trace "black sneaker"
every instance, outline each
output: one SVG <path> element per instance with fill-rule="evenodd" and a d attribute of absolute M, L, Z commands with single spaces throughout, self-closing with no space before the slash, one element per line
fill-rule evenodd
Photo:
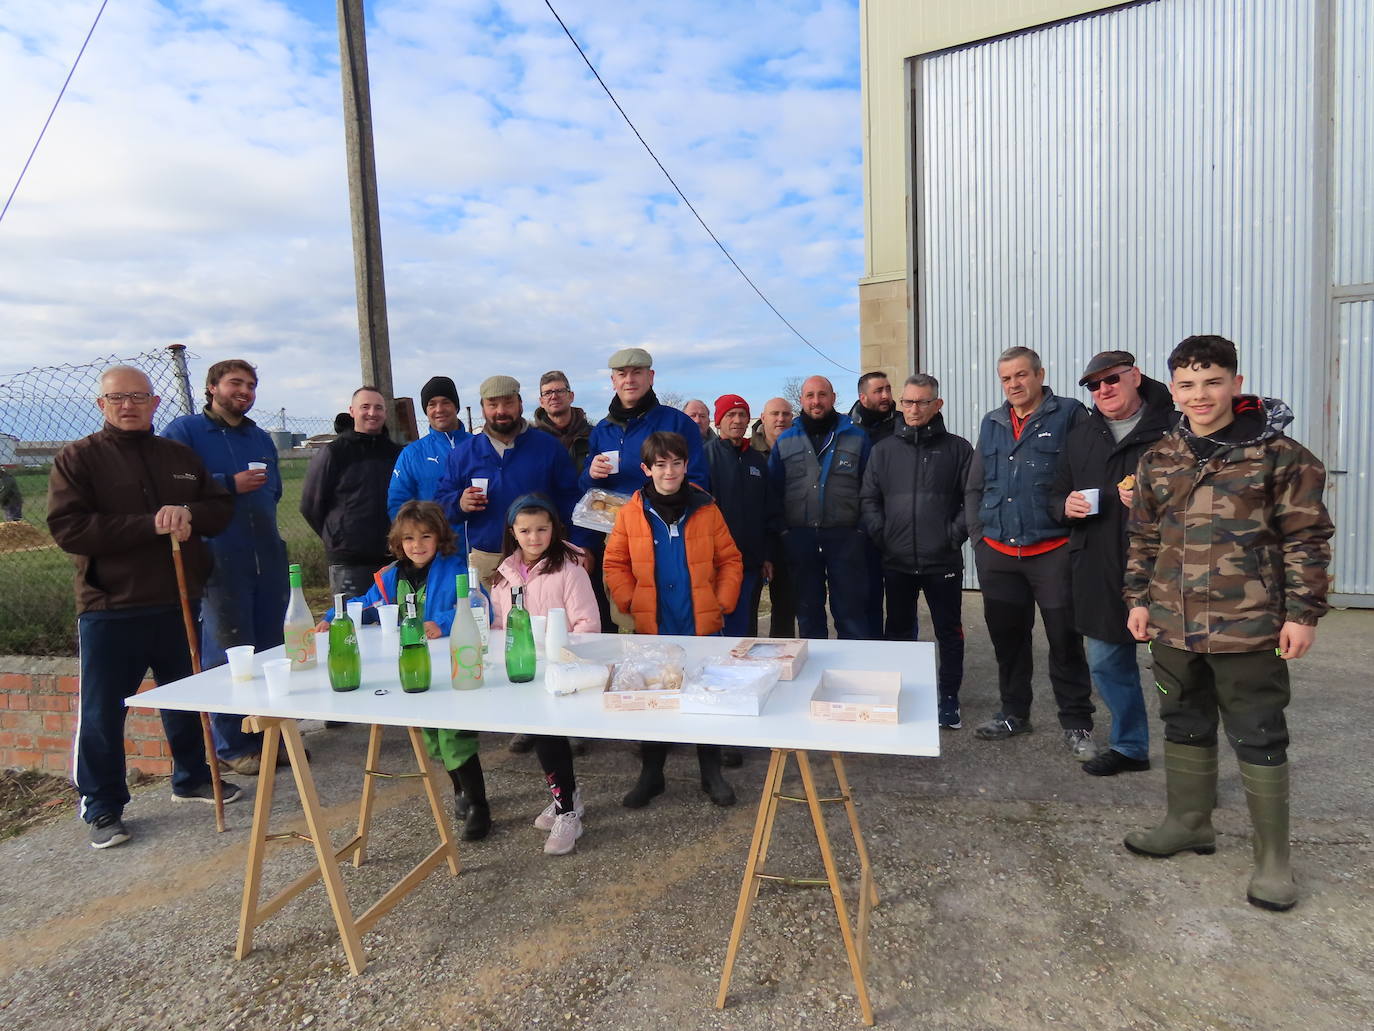
<path fill-rule="evenodd" d="M 1082 768 L 1085 773 L 1096 776 L 1111 776 L 1125 772 L 1140 772 L 1149 770 L 1151 765 L 1148 759 L 1136 759 L 1125 755 L 1113 749 L 1109 749 L 1082 764 Z"/>
<path fill-rule="evenodd" d="M 946 729 L 959 729 L 963 726 L 961 716 L 960 706 L 957 698 L 951 699 L 941 698 L 938 704 L 938 722 L 940 727 Z"/>
<path fill-rule="evenodd" d="M 129 841 L 131 836 L 126 829 L 119 816 L 112 814 L 104 814 L 96 819 L 90 826 L 89 834 L 91 847 L 98 849 L 104 849 L 114 847 Z"/>
<path fill-rule="evenodd" d="M 214 805 L 214 797 L 212 783 L 206 782 L 183 793 L 173 791 L 172 798 L 173 803 L 198 802 Z M 238 786 L 226 781 L 222 781 L 222 787 L 223 803 L 228 804 L 239 801 L 243 796 L 243 792 Z"/>
<path fill-rule="evenodd" d="M 975 729 L 974 734 L 976 738 L 983 740 L 1004 740 L 1013 736 L 1030 733 L 1032 728 L 1029 718 L 1025 719 L 1012 716 L 999 712 L 988 721 Z"/>

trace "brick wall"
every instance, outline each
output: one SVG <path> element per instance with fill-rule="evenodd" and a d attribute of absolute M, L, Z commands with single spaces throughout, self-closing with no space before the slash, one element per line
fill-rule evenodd
<path fill-rule="evenodd" d="M 0 656 L 0 768 L 36 769 L 59 775 L 69 775 L 77 714 L 78 668 L 76 659 Z M 171 759 L 158 715 L 154 711 L 134 709 L 127 715 L 125 748 L 129 766 L 150 775 L 168 775 L 171 771 Z M 139 690 L 151 689 L 153 682 L 145 679 Z"/>

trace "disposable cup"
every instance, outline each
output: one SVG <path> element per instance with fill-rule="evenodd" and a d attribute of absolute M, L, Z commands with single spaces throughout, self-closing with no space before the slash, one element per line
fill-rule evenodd
<path fill-rule="evenodd" d="M 247 464 L 248 470 L 255 471 L 265 471 L 267 468 L 267 464 L 262 462 L 251 462 Z"/>
<path fill-rule="evenodd" d="M 348 618 L 357 626 L 361 626 L 364 606 L 363 601 L 349 601 L 345 606 Z"/>
<path fill-rule="evenodd" d="M 547 627 L 545 635 L 545 654 L 552 661 L 556 661 L 561 649 L 567 646 L 569 642 L 569 631 L 565 610 L 561 608 L 552 608 L 547 615 Z"/>
<path fill-rule="evenodd" d="M 472 479 L 472 486 L 479 490 L 484 496 L 488 490 L 489 478 L 483 477 Z"/>
<path fill-rule="evenodd" d="M 279 698 L 288 694 L 290 690 L 291 664 L 291 659 L 278 659 L 265 662 L 263 668 L 267 683 L 268 697 Z"/>
<path fill-rule="evenodd" d="M 254 678 L 252 661 L 255 653 L 254 645 L 245 645 L 227 648 L 226 652 L 232 681 L 250 681 Z"/>
<path fill-rule="evenodd" d="M 398 628 L 399 604 L 377 605 L 382 633 L 388 635 L 396 633 Z"/>
<path fill-rule="evenodd" d="M 1088 513 L 1090 515 L 1095 515 L 1100 513 L 1100 488 L 1084 488 L 1079 491 L 1087 501 L 1090 507 Z"/>
<path fill-rule="evenodd" d="M 548 621 L 546 616 L 540 615 L 531 615 L 531 625 L 532 635 L 536 648 L 536 652 L 540 654 L 544 652 L 546 634 Z"/>
<path fill-rule="evenodd" d="M 620 471 L 620 452 L 617 450 L 608 450 L 599 454 L 609 462 L 611 467 L 610 472 L 614 475 Z"/>

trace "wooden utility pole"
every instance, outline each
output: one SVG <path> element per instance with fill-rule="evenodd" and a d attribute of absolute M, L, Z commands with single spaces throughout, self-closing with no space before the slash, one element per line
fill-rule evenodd
<path fill-rule="evenodd" d="M 363 382 L 377 386 L 387 400 L 389 411 L 395 411 L 387 314 L 364 23 L 363 0 L 337 0 L 341 56 L 341 73 L 362 375 Z M 389 414 L 388 423 L 395 432 L 394 415 Z"/>

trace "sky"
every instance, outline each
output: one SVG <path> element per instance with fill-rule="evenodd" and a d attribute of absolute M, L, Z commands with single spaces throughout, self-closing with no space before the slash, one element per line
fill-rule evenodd
<path fill-rule="evenodd" d="M 188 345 L 194 377 L 220 357 L 245 357 L 260 367 L 259 413 L 285 408 L 292 417 L 330 417 L 360 381 L 335 5 L 331 0 L 111 0 L 0 230 L 0 380 L 25 368 Z M 515 375 L 532 410 L 541 372 L 561 367 L 592 417 L 603 415 L 610 395 L 606 358 L 622 346 L 644 346 L 654 354 L 658 387 L 686 398 L 742 393 L 757 411 L 791 377 L 831 374 L 842 400 L 853 398 L 855 373 L 836 368 L 793 336 L 721 255 L 627 128 L 541 0 L 369 0 L 367 38 L 395 392 L 414 398 L 429 375 L 450 374 L 475 410 L 479 381 L 495 373 Z M 649 143 L 735 259 L 797 328 L 844 368 L 858 369 L 857 279 L 862 275 L 862 192 L 857 0 L 677 0 L 656 4 L 555 0 L 555 6 Z M 93 19 L 100 0 L 0 0 L 0 202 L 11 187 Z"/>

